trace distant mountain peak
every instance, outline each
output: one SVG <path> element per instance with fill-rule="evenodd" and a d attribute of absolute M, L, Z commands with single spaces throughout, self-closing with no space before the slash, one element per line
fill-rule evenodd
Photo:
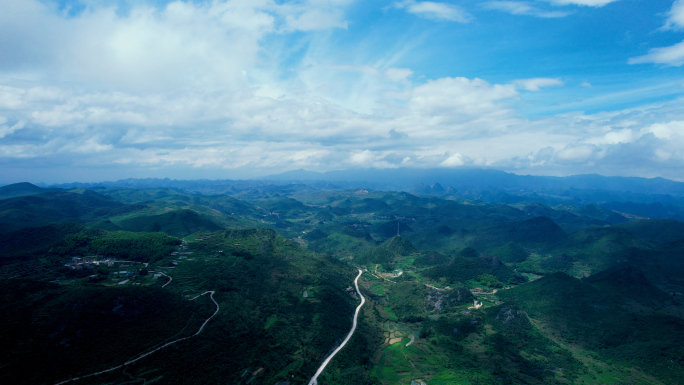
<path fill-rule="evenodd" d="M 9 198 L 22 196 L 38 194 L 46 191 L 50 191 L 50 189 L 45 189 L 37 186 L 28 182 L 22 182 L 18 183 L 12 184 L 0 187 L 0 199 L 4 199 Z"/>

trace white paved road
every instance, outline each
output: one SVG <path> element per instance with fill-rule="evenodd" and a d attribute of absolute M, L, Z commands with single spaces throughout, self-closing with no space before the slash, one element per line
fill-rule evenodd
<path fill-rule="evenodd" d="M 171 345 L 188 339 L 198 335 L 202 332 L 207 323 L 218 313 L 220 308 L 218 304 L 213 297 L 215 293 L 214 291 L 208 291 L 201 294 L 202 295 L 210 293 L 210 298 L 214 303 L 216 307 L 216 311 L 208 318 L 205 321 L 194 335 L 187 337 L 185 337 L 171 341 L 153 350 L 139 356 L 120 365 L 101 371 L 74 378 L 60 382 L 54 385 L 59 385 L 64 384 L 75 381 L 81 379 L 98 375 L 116 370 L 133 363 Z"/>
<path fill-rule="evenodd" d="M 347 336 L 340 346 L 327 358 L 319 368 L 308 384 L 309 385 L 317 385 L 317 379 L 324 370 L 331 360 L 338 352 L 342 350 L 347 343 L 351 338 L 357 326 L 358 315 L 361 308 L 365 304 L 365 299 L 359 290 L 358 281 L 363 272 L 360 268 L 359 273 L 354 282 L 357 292 L 361 298 L 361 302 L 356 308 L 353 320 L 353 324 L 352 328 Z"/>

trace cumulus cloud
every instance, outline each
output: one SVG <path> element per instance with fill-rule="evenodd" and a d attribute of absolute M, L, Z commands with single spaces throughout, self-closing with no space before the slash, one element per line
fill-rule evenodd
<path fill-rule="evenodd" d="M 648 63 L 661 64 L 678 67 L 684 64 L 684 42 L 679 43 L 669 47 L 656 48 L 650 49 L 648 54 L 627 60 L 629 64 L 641 64 Z"/>
<path fill-rule="evenodd" d="M 447 3 L 425 1 L 405 0 L 405 1 L 393 3 L 393 7 L 400 9 L 404 9 L 408 12 L 424 18 L 439 21 L 451 21 L 463 23 L 466 23 L 472 20 L 472 16 L 461 8 L 455 5 Z"/>
<path fill-rule="evenodd" d="M 518 88 L 529 91 L 539 91 L 543 88 L 548 87 L 554 87 L 563 86 L 564 82 L 557 78 L 532 78 L 530 79 L 522 79 L 516 80 L 512 83 Z"/>
<path fill-rule="evenodd" d="M 548 11 L 537 8 L 528 2 L 514 1 L 488 1 L 481 4 L 487 9 L 496 10 L 516 15 L 523 15 L 534 16 L 542 18 L 558 18 L 570 15 L 573 12 L 561 11 Z"/>
<path fill-rule="evenodd" d="M 662 176 L 676 177 L 684 162 L 684 109 L 680 103 L 609 114 L 555 116 L 532 122 L 518 116 L 504 103 L 518 98 L 514 86 L 491 84 L 480 79 L 444 78 L 414 86 L 402 93 L 403 107 L 368 115 L 355 113 L 319 99 L 287 97 L 283 100 L 242 93 L 239 98 L 207 96 L 200 99 L 172 96 L 143 98 L 122 94 L 85 93 L 69 95 L 56 105 L 43 103 L 40 98 L 30 99 L 28 89 L 11 90 L 13 94 L 24 95 L 18 102 L 24 108 L 7 114 L 0 125 L 5 136 L 0 143 L 0 159 L 26 162 L 47 160 L 86 167 L 109 167 L 116 164 L 130 168 L 147 167 L 158 169 L 187 167 L 199 170 L 259 170 L 263 173 L 290 168 L 326 169 L 356 167 L 455 167 L 471 165 L 493 166 L 519 172 L 564 174 L 581 172 L 634 173 L 650 177 L 656 169 Z M 42 116 L 40 112 L 64 111 L 74 115 L 59 125 Z M 125 111 L 144 117 L 137 121 L 121 115 Z M 673 117 L 661 122 L 657 116 Z"/>
<path fill-rule="evenodd" d="M 671 121 L 664 123 L 656 123 L 646 127 L 641 130 L 642 135 L 649 134 L 653 134 L 656 138 L 660 139 L 669 140 L 675 140 L 675 142 L 681 142 L 684 137 L 684 121 Z"/>
<path fill-rule="evenodd" d="M 464 158 L 461 154 L 457 153 L 452 155 L 451 155 L 446 159 L 442 162 L 440 164 L 441 167 L 457 167 L 465 165 L 465 162 Z"/>
<path fill-rule="evenodd" d="M 350 155 L 350 162 L 362 166 L 368 166 L 377 158 L 372 152 L 368 150 L 363 150 L 365 151 L 356 152 Z"/>
<path fill-rule="evenodd" d="M 679 169 L 684 161 L 684 114 L 677 110 L 681 104 L 676 102 L 670 106 L 661 105 L 608 114 L 588 115 L 576 115 L 563 117 L 555 117 L 544 120 L 543 124 L 550 126 L 557 125 L 577 132 L 554 146 L 548 146 L 524 156 L 516 156 L 494 162 L 495 166 L 532 173 L 539 172 L 563 175 L 582 173 L 599 173 L 611 175 L 638 175 L 648 177 L 662 176 L 678 180 L 682 180 Z M 656 117 L 671 113 L 678 116 L 678 120 L 652 122 Z"/>
<path fill-rule="evenodd" d="M 29 89 L 9 87 L 0 96 L 13 101 L 9 104 L 23 106 L 7 119 L 23 120 L 25 128 L 32 130 L 31 142 L 8 130 L 0 149 L 7 158 L 70 157 L 79 163 L 112 164 L 164 167 L 172 166 L 233 168 L 246 167 L 340 167 L 347 165 L 363 165 L 376 167 L 417 166 L 434 166 L 444 162 L 445 148 L 434 146 L 434 141 L 443 138 L 445 147 L 458 138 L 486 138 L 491 130 L 504 130 L 519 119 L 509 107 L 498 102 L 518 97 L 513 86 L 491 84 L 480 79 L 444 78 L 408 88 L 400 93 L 403 107 L 390 107 L 373 115 L 361 114 L 340 107 L 323 99 L 292 95 L 282 98 L 259 96 L 257 92 L 210 94 L 137 96 L 120 92 L 54 93 L 60 97 L 46 104 Z M 445 164 L 455 165 L 455 158 Z M 385 150 L 391 144 L 393 151 Z"/>
<path fill-rule="evenodd" d="M 631 129 L 627 129 L 615 130 L 611 130 L 604 135 L 587 139 L 583 142 L 596 145 L 609 144 L 628 143 L 632 141 L 634 137 L 634 133 Z"/>
<path fill-rule="evenodd" d="M 13 37 L 0 40 L 0 50 L 6 58 L 0 61 L 0 70 L 30 72 L 40 69 L 39 77 L 47 70 L 65 80 L 79 84 L 87 83 L 89 87 L 99 84 L 103 89 L 136 90 L 171 90 L 178 87 L 237 88 L 248 86 L 247 71 L 256 65 L 260 52 L 262 39 L 269 34 L 337 28 L 347 28 L 343 9 L 352 0 L 306 0 L 294 3 L 279 3 L 271 0 L 192 2 L 175 1 L 158 7 L 135 2 L 123 13 L 113 4 L 91 3 L 81 12 L 67 18 L 47 2 L 0 0 L 0 6 L 4 11 L 0 16 L 0 35 Z"/>
<path fill-rule="evenodd" d="M 39 169 L 47 163 L 71 172 L 80 169 L 119 171 L 121 177 L 136 176 L 136 169 L 168 173 L 186 170 L 185 178 L 224 176 L 223 172 L 243 172 L 245 177 L 298 168 L 325 170 L 352 167 L 432 167 L 491 166 L 531 173 L 557 173 L 598 172 L 597 167 L 610 174 L 632 169 L 639 161 L 642 176 L 661 169 L 664 176 L 678 176 L 684 163 L 684 107 L 680 101 L 610 114 L 568 114 L 529 120 L 515 109 L 530 92 L 564 85 L 558 77 L 511 80 L 498 84 L 477 78 L 449 77 L 427 79 L 393 58 L 382 60 L 317 61 L 316 50 L 328 43 L 321 32 L 296 41 L 302 46 L 279 48 L 280 38 L 296 31 L 345 28 L 344 8 L 351 0 L 305 0 L 292 3 L 263 0 L 252 1 L 174 2 L 156 7 L 134 4 L 125 12 L 93 2 L 83 11 L 67 17 L 46 2 L 0 0 L 0 6 L 11 9 L 13 17 L 0 13 L 0 35 L 14 38 L 0 40 L 4 60 L 0 60 L 0 159 L 3 175 L 14 173 L 22 178 L 21 167 Z M 471 16 L 446 3 L 408 1 L 396 7 L 423 17 L 464 22 Z M 279 49 L 305 51 L 300 67 L 280 66 Z M 496 1 L 497 7 L 508 7 L 508 12 L 532 15 L 538 8 L 526 3 Z"/>
<path fill-rule="evenodd" d="M 516 98 L 518 94 L 513 86 L 492 84 L 480 79 L 460 78 L 444 78 L 428 82 L 404 93 L 411 114 L 425 120 L 423 126 L 466 123 L 486 120 L 494 115 L 499 120 L 505 120 L 506 116 L 510 116 L 513 112 L 497 102 L 502 100 Z M 445 128 L 452 130 L 457 126 L 446 125 Z M 422 131 L 417 127 L 410 131 Z M 428 130 L 426 134 L 432 134 Z"/>

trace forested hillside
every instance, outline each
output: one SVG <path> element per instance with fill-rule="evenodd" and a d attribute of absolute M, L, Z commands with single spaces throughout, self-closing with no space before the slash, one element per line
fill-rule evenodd
<path fill-rule="evenodd" d="M 317 380 L 319 384 L 684 384 L 684 334 L 684 223 L 671 219 L 637 218 L 594 205 L 550 205 L 537 202 L 492 203 L 428 191 L 422 194 L 296 185 L 260 184 L 212 195 L 167 188 L 98 187 L 94 190 L 45 189 L 22 184 L 0 187 L 0 283 L 2 287 L 1 382 L 35 384 L 171 383 L 305 384 L 350 331 L 355 307 L 361 302 L 352 282 L 360 268 L 359 290 L 365 300 L 354 335 Z"/>

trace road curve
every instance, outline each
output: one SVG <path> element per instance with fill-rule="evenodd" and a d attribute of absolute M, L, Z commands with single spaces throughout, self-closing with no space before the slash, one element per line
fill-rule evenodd
<path fill-rule="evenodd" d="M 116 370 L 136 362 L 137 361 L 154 353 L 171 345 L 191 338 L 200 334 L 209 321 L 218 313 L 220 309 L 219 305 L 214 298 L 215 291 L 206 291 L 199 296 L 210 293 L 210 299 L 214 302 L 216 309 L 214 313 L 208 318 L 204 322 L 199 329 L 194 335 L 174 340 L 167 343 L 153 350 L 143 354 L 120 365 L 101 371 L 69 379 L 55 384 L 55 385 L 59 385 L 98 375 Z M 197 298 L 196 296 L 193 300 Z"/>
<path fill-rule="evenodd" d="M 173 278 L 163 272 L 159 271 L 153 271 L 154 273 L 158 273 L 170 279 L 168 281 L 160 287 L 163 288 L 169 284 L 170 284 L 173 279 Z"/>
<path fill-rule="evenodd" d="M 340 351 L 341 351 L 351 338 L 357 326 L 358 315 L 361 308 L 365 304 L 365 299 L 359 290 L 358 281 L 363 272 L 360 268 L 359 273 L 354 282 L 357 292 L 361 298 L 361 303 L 357 307 L 354 315 L 352 328 L 340 346 L 324 361 L 315 374 L 309 382 L 308 385 L 317 385 L 317 379 L 320 374 L 324 371 L 326 367 L 335 355 Z"/>

